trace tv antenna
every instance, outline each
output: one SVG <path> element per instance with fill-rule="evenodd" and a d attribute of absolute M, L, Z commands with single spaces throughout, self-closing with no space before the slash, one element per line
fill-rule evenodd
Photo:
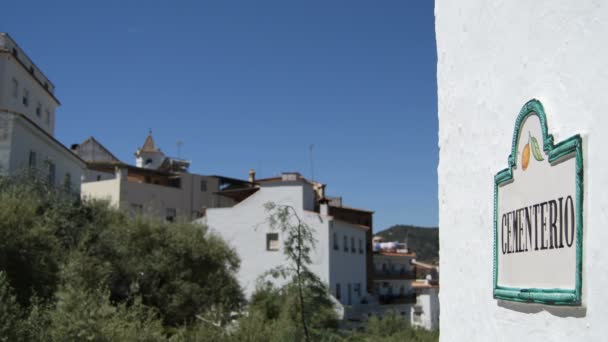
<path fill-rule="evenodd" d="M 309 147 L 310 160 L 311 174 L 311 180 L 313 183 L 315 178 L 314 175 L 314 167 L 313 156 L 313 152 L 314 144 L 310 144 Z"/>
<path fill-rule="evenodd" d="M 183 145 L 183 141 L 179 140 L 178 139 L 176 143 L 177 147 L 177 157 L 181 159 L 181 149 Z"/>

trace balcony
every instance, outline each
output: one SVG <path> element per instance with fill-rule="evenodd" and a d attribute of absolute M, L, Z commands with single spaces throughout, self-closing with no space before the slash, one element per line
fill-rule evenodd
<path fill-rule="evenodd" d="M 386 305 L 407 304 L 415 304 L 416 302 L 416 295 L 414 294 L 405 294 L 403 295 L 380 295 L 379 297 L 379 301 L 380 305 Z"/>
<path fill-rule="evenodd" d="M 413 270 L 409 271 L 403 270 L 396 270 L 392 271 L 388 270 L 374 270 L 373 275 L 374 280 L 416 280 L 416 272 Z"/>

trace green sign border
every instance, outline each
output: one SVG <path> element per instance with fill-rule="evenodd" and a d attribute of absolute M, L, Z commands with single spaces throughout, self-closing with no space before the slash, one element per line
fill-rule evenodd
<path fill-rule="evenodd" d="M 495 299 L 531 303 L 537 303 L 553 305 L 581 305 L 582 278 L 583 228 L 583 149 L 581 136 L 577 134 L 557 144 L 553 143 L 553 136 L 548 133 L 545 111 L 540 101 L 532 99 L 523 106 L 515 123 L 511 154 L 508 159 L 509 167 L 497 173 L 494 178 L 494 239 L 493 294 Z M 498 286 L 497 282 L 498 274 L 498 187 L 503 184 L 513 179 L 513 170 L 516 166 L 517 160 L 517 147 L 522 123 L 529 115 L 537 115 L 540 121 L 543 138 L 543 149 L 547 154 L 551 164 L 575 152 L 576 164 L 576 172 L 575 176 L 576 186 L 576 262 L 575 289 L 544 288 L 517 288 Z"/>

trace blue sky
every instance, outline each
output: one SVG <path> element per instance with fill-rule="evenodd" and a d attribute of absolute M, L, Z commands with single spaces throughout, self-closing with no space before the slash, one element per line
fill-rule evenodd
<path fill-rule="evenodd" d="M 0 31 L 7 31 L 55 84 L 57 96 L 63 104 L 57 112 L 56 135 L 66 145 L 94 136 L 124 161 L 133 162 L 133 151 L 141 146 L 150 128 L 158 145 L 169 155 L 177 156 L 177 140 L 183 141 L 180 156 L 192 160 L 191 172 L 246 178 L 249 169 L 256 169 L 259 177 L 274 176 L 283 171 L 300 171 L 304 176 L 311 177 L 309 146 L 313 143 L 314 179 L 328 184 L 328 195 L 342 195 L 346 205 L 375 210 L 375 231 L 397 224 L 437 225 L 437 124 L 436 69 L 433 0 L 333 1 L 164 1 L 10 1 L 4 4 Z"/>

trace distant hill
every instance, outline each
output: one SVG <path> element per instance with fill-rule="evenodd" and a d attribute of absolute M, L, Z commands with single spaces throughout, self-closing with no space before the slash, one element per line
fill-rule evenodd
<path fill-rule="evenodd" d="M 407 242 L 408 248 L 417 253 L 417 260 L 434 263 L 439 261 L 439 257 L 438 253 L 439 249 L 438 227 L 429 228 L 406 225 L 396 225 L 376 233 L 374 236 L 379 236 L 383 237 L 384 241 L 394 241 Z"/>

